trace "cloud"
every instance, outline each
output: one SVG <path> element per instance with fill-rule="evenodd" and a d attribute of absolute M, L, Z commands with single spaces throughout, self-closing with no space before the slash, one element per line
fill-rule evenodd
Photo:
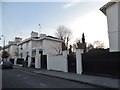
<path fill-rule="evenodd" d="M 82 0 L 69 0 L 69 2 L 68 2 L 62 6 L 64 7 L 62 8 L 68 8 L 76 5 Z"/>
<path fill-rule="evenodd" d="M 63 8 L 68 8 L 74 6 L 78 4 L 77 2 L 70 2 L 72 3 L 68 3 L 64 5 L 63 4 Z"/>

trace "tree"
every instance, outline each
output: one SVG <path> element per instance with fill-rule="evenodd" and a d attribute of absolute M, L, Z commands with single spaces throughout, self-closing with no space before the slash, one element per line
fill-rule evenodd
<path fill-rule="evenodd" d="M 83 32 L 82 37 L 82 44 L 84 51 L 83 50 L 84 54 L 86 51 L 86 47 L 85 36 Z"/>
<path fill-rule="evenodd" d="M 70 45 L 69 52 L 69 54 L 72 54 L 72 45 Z"/>
<path fill-rule="evenodd" d="M 86 51 L 86 45 L 84 33 L 83 32 L 82 37 L 81 39 L 76 39 L 75 43 L 73 44 L 74 48 L 74 52 L 76 47 L 76 49 L 83 49 L 85 53 Z"/>
<path fill-rule="evenodd" d="M 2 54 L 2 58 L 8 58 L 10 55 L 7 51 L 3 50 Z"/>
<path fill-rule="evenodd" d="M 50 47 L 52 48 L 56 51 L 58 55 L 61 54 L 62 49 L 60 48 L 62 47 L 61 43 L 57 43 L 59 44 L 55 44 Z"/>
<path fill-rule="evenodd" d="M 86 48 L 87 48 L 87 52 L 88 51 L 92 49 L 94 49 L 94 46 L 90 43 L 89 43 Z"/>
<path fill-rule="evenodd" d="M 63 44 L 64 45 L 64 43 L 66 47 L 68 50 L 68 44 L 71 38 L 72 33 L 70 29 L 69 29 L 63 25 L 59 26 L 58 25 L 57 31 L 56 29 L 55 35 L 60 39 L 64 41 Z M 63 46 L 63 47 L 64 47 L 65 46 Z"/>
<path fill-rule="evenodd" d="M 93 45 L 95 49 L 96 47 L 97 49 L 100 48 L 104 48 L 105 46 L 103 45 L 105 44 L 100 41 L 94 41 Z"/>
<path fill-rule="evenodd" d="M 85 43 L 85 36 L 83 32 L 82 37 L 82 43 Z"/>

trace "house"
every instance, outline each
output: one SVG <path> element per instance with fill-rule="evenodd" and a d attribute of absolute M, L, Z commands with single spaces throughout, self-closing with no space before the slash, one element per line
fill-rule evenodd
<path fill-rule="evenodd" d="M 26 57 L 29 56 L 28 59 L 28 66 L 29 68 L 33 59 L 35 62 L 35 68 L 41 68 L 41 57 L 42 55 L 53 54 L 61 54 L 62 52 L 62 43 L 63 41 L 58 38 L 52 36 L 48 36 L 45 34 L 40 34 L 40 35 L 39 37 L 37 32 L 33 32 L 32 30 L 31 35 L 32 36 L 24 40 L 18 44 L 17 43 L 19 54 L 18 58 L 19 57 L 20 58 L 24 58 L 25 61 L 26 59 Z"/>
<path fill-rule="evenodd" d="M 17 37 L 16 36 L 14 41 L 10 41 L 7 43 L 9 44 L 4 47 L 5 51 L 7 51 L 8 52 L 10 56 L 9 57 L 10 59 L 14 59 L 17 58 L 17 51 L 18 53 L 17 48 L 17 44 L 21 42 L 22 40 L 22 38 Z M 2 52 L 4 50 L 1 50 L 1 54 Z"/>
<path fill-rule="evenodd" d="M 109 42 L 110 48 L 110 52 L 119 52 L 120 50 L 120 40 L 119 42 L 120 34 L 120 0 L 113 0 L 109 2 L 99 9 L 107 16 L 108 28 Z"/>

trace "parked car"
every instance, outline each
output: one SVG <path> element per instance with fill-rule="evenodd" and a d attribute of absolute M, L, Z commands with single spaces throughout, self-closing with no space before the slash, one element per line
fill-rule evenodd
<path fill-rule="evenodd" d="M 1 63 L 0 64 L 2 69 L 8 68 L 13 69 L 13 64 L 9 61 L 1 61 Z"/>

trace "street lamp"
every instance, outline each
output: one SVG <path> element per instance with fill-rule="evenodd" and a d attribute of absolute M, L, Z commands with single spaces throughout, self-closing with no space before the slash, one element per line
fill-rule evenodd
<path fill-rule="evenodd" d="M 3 38 L 3 49 L 4 51 L 5 43 L 5 36 L 3 35 L 1 35 L 0 40 Z"/>

